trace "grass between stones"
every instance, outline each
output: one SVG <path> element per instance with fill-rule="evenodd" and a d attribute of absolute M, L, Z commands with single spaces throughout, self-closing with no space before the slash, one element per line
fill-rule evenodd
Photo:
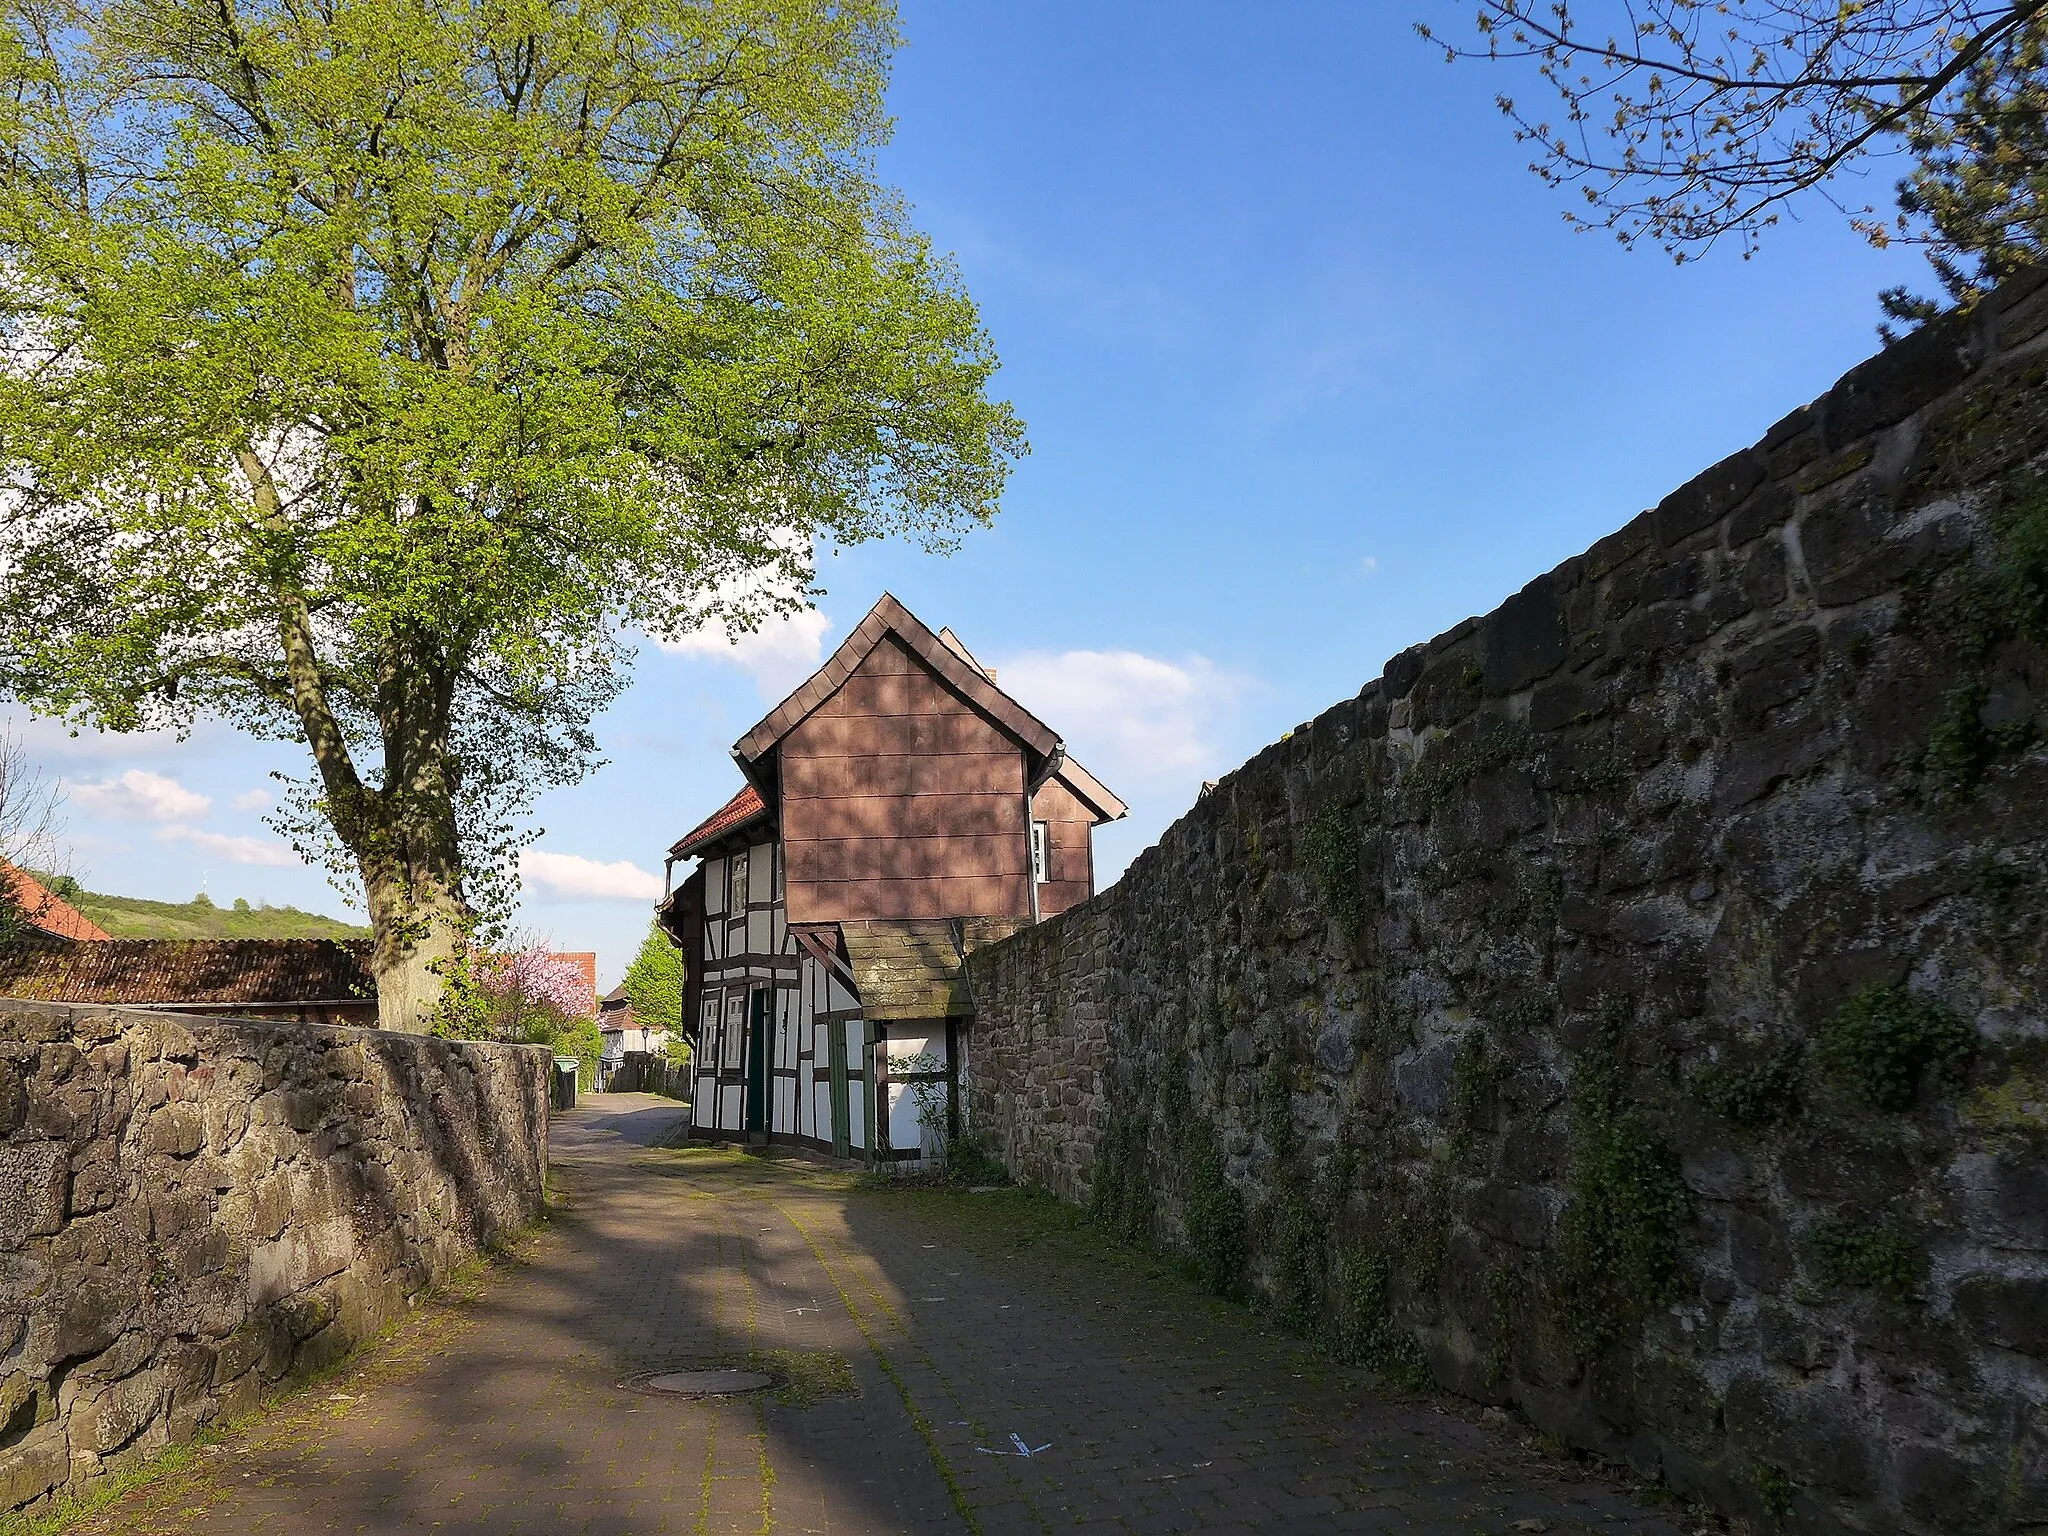
<path fill-rule="evenodd" d="M 110 1476 L 78 1496 L 65 1495 L 37 1514 L 0 1516 L 0 1536 L 171 1536 L 175 1536 L 233 1488 L 228 1479 L 238 1457 L 256 1454 L 318 1433 L 372 1391 L 401 1381 L 442 1352 L 474 1323 L 471 1307 L 505 1273 L 524 1264 L 533 1246 L 548 1234 L 544 1222 L 499 1249 L 466 1262 L 424 1299 L 412 1315 L 397 1321 L 338 1360 L 311 1371 L 289 1375 L 272 1388 L 258 1407 L 232 1420 L 207 1426 L 199 1435 Z"/>

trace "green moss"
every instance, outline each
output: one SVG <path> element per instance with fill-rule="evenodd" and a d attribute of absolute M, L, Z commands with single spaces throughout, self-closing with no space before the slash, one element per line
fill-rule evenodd
<path fill-rule="evenodd" d="M 1687 1082 L 1692 1095 L 1715 1114 L 1740 1124 L 1758 1126 L 1775 1123 L 1795 1116 L 1799 1108 L 1798 1091 L 1802 1075 L 1801 1046 L 1790 1042 L 1762 1059 L 1745 1066 L 1724 1062 L 1704 1065 L 1693 1073 Z"/>
<path fill-rule="evenodd" d="M 1127 1241 L 1149 1242 L 1154 1229 L 1154 1199 L 1148 1143 L 1149 1119 L 1142 1109 L 1127 1108 L 1114 1113 L 1099 1142 L 1090 1185 L 1090 1214 L 1110 1232 Z"/>
<path fill-rule="evenodd" d="M 1974 792 L 1996 754 L 1999 745 L 1981 720 L 1981 710 L 1988 696 L 1988 686 L 1980 680 L 1958 686 L 1947 695 L 1942 713 L 1930 730 L 1925 746 L 1909 760 L 1916 797 L 1936 805 L 1960 799 Z"/>
<path fill-rule="evenodd" d="M 1524 924 L 1540 929 L 1552 926 L 1561 913 L 1565 886 L 1563 872 L 1554 866 L 1545 864 L 1529 864 L 1523 866 L 1516 880 L 1516 897 Z"/>
<path fill-rule="evenodd" d="M 1492 1386 L 1506 1379 L 1512 1360 L 1514 1329 L 1514 1303 L 1522 1285 L 1512 1266 L 1498 1263 L 1487 1272 L 1486 1289 L 1491 1325 L 1486 1358 L 1486 1381 Z"/>
<path fill-rule="evenodd" d="M 1489 770 L 1521 759 L 1526 752 L 1526 736 L 1519 728 L 1505 727 L 1477 740 L 1457 747 L 1440 746 L 1425 755 L 1407 775 L 1403 793 L 1418 814 L 1430 815 L 1469 781 Z"/>
<path fill-rule="evenodd" d="M 1923 1085 L 1957 1086 L 1977 1046 L 1976 1032 L 1944 1005 L 1898 986 L 1874 985 L 1863 990 L 1827 1019 L 1819 1032 L 1820 1055 L 1833 1072 L 1851 1084 L 1860 1097 L 1878 1109 L 1897 1111 L 1911 1108 Z"/>
<path fill-rule="evenodd" d="M 2048 1080 L 2024 1070 L 2015 1070 L 2002 1083 L 1977 1089 L 1963 1104 L 1961 1112 L 1965 1120 L 1985 1136 L 1999 1141 L 2023 1141 L 2048 1138 Z"/>
<path fill-rule="evenodd" d="M 1491 1046 L 1484 1031 L 1474 1030 L 1460 1040 L 1453 1057 L 1451 1091 L 1451 1121 L 1454 1139 L 1460 1151 L 1468 1150 L 1487 1119 L 1508 1065 L 1506 1058 Z"/>
<path fill-rule="evenodd" d="M 1782 1521 L 1791 1513 L 1795 1489 L 1792 1480 L 1783 1469 L 1768 1463 L 1758 1463 L 1755 1468 L 1755 1483 L 1759 1499 L 1768 1514 L 1775 1520 Z"/>
<path fill-rule="evenodd" d="M 1970 893 L 1998 913 L 2009 911 L 2028 883 L 2026 871 L 2017 864 L 2001 861 L 1993 852 L 1986 850 L 1971 864 L 1969 875 Z"/>
<path fill-rule="evenodd" d="M 2010 485 L 1993 513 L 1999 580 L 2010 620 L 2022 632 L 2037 640 L 2048 640 L 2048 480 L 2037 475 L 2024 478 Z"/>
<path fill-rule="evenodd" d="M 1619 1052 L 1628 1023 L 1627 1009 L 1609 1003 L 1575 1063 L 1571 1087 L 1570 1196 L 1561 1221 L 1559 1257 L 1565 1325 L 1579 1347 L 1590 1351 L 1629 1333 L 1653 1307 L 1675 1298 L 1680 1284 L 1679 1237 L 1691 1210 L 1690 1196 L 1679 1175 L 1678 1159 L 1626 1097 Z"/>
<path fill-rule="evenodd" d="M 747 1358 L 751 1367 L 775 1378 L 778 1383 L 776 1398 L 786 1406 L 808 1407 L 828 1398 L 854 1395 L 857 1389 L 851 1365 L 845 1356 L 833 1351 L 803 1351 L 776 1349 L 756 1352 Z"/>
<path fill-rule="evenodd" d="M 1392 1313 L 1390 1264 L 1384 1255 L 1356 1244 L 1346 1249 L 1339 1258 L 1334 1285 L 1335 1309 L 1327 1343 L 1334 1354 L 1348 1362 L 1363 1365 L 1412 1390 L 1423 1390 L 1432 1384 L 1426 1357 L 1414 1337 L 1395 1323 Z"/>
<path fill-rule="evenodd" d="M 1258 1128 L 1274 1159 L 1284 1158 L 1291 1147 L 1293 1135 L 1292 1095 L 1287 1064 L 1284 1059 L 1276 1057 L 1262 1068 L 1258 1080 Z"/>
<path fill-rule="evenodd" d="M 1316 889 L 1326 911 L 1346 926 L 1354 928 L 1367 916 L 1370 906 L 1359 871 L 1359 827 L 1354 815 L 1340 806 L 1327 807 L 1303 827 L 1296 839 L 1297 856 Z"/>
<path fill-rule="evenodd" d="M 1929 1260 L 1923 1247 L 1913 1236 L 1894 1224 L 1839 1221 L 1820 1224 L 1810 1237 L 1818 1275 L 1829 1286 L 1875 1291 L 1895 1303 L 1912 1302 L 1926 1277 Z"/>

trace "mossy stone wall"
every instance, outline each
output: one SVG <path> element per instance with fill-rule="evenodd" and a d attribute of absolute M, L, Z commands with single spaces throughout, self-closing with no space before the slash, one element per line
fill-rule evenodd
<path fill-rule="evenodd" d="M 1974 1533 L 2048 1528 L 2048 859 L 2048 287 L 2034 277 L 1891 347 L 1765 436 L 1481 618 L 1393 658 L 1380 678 L 1227 776 L 1095 901 L 974 956 L 969 1098 L 974 1128 L 1011 1166 L 1353 1359 L 1498 1404 L 1769 1530 Z"/>
<path fill-rule="evenodd" d="M 544 1194 L 550 1061 L 546 1048 L 458 1042 L 381 1031 L 0 1000 L 0 1512 L 40 1509 L 252 1405 L 287 1373 L 328 1363 L 374 1335 L 458 1264 L 539 1217 Z"/>

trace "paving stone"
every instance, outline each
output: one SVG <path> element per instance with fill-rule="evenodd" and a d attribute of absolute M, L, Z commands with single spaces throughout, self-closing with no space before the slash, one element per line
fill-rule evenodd
<path fill-rule="evenodd" d="M 955 1490 L 983 1532 L 1262 1533 L 1493 1531 L 1533 1514 L 1553 1528 L 1679 1536 L 1674 1523 L 1496 1433 L 1417 1401 L 1384 1395 L 1366 1375 L 1317 1364 L 1247 1314 L 1204 1301 L 1180 1312 L 1121 1284 L 1127 1270 L 1111 1249 L 1098 1261 L 1020 1262 L 938 1218 L 947 1207 L 829 1170 L 708 1150 L 654 1151 L 667 1100 L 594 1094 L 556 1121 L 554 1183 L 564 1203 L 527 1262 L 489 1285 L 443 1353 L 321 1416 L 318 1433 L 231 1446 L 211 1484 L 146 1490 L 84 1527 L 99 1533 L 477 1533 L 572 1531 L 618 1536 L 665 1532 L 964 1533 Z M 653 1396 L 618 1385 L 641 1372 L 743 1364 L 777 1350 L 843 1357 L 857 1391 L 798 1407 L 775 1396 L 694 1399 Z M 1013 1432 L 1038 1453 L 1014 1455 Z"/>

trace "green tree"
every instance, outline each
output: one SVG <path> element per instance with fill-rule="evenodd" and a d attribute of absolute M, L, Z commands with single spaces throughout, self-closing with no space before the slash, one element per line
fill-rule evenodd
<path fill-rule="evenodd" d="M 748 625 L 809 598 L 816 545 L 904 533 L 940 550 L 993 515 L 1022 427 L 987 388 L 996 362 L 971 302 L 872 170 L 897 24 L 887 0 L 0 0 L 0 662 L 0 682 L 34 710 L 117 731 L 219 716 L 256 735 L 303 742 L 313 762 L 277 826 L 361 895 L 372 923 L 381 1023 L 415 1030 L 431 1019 L 475 913 L 502 910 L 519 814 L 540 788 L 574 780 L 594 762 L 589 720 L 620 688 L 634 633 Z"/>
<path fill-rule="evenodd" d="M 682 1004 L 687 967 L 684 955 L 658 923 L 653 923 L 622 981 L 636 1022 L 643 1028 L 665 1030 L 680 1036 L 683 1027 Z"/>
<path fill-rule="evenodd" d="M 2048 32 L 2037 22 L 1977 59 L 1964 78 L 1959 112 L 1919 111 L 1910 120 L 1909 143 L 1918 164 L 1899 184 L 1899 236 L 1924 242 L 1944 299 L 1925 298 L 1900 285 L 1880 295 L 1890 318 L 1918 325 L 1952 305 L 1968 307 L 2006 278 L 2039 261 L 2048 244 Z"/>

